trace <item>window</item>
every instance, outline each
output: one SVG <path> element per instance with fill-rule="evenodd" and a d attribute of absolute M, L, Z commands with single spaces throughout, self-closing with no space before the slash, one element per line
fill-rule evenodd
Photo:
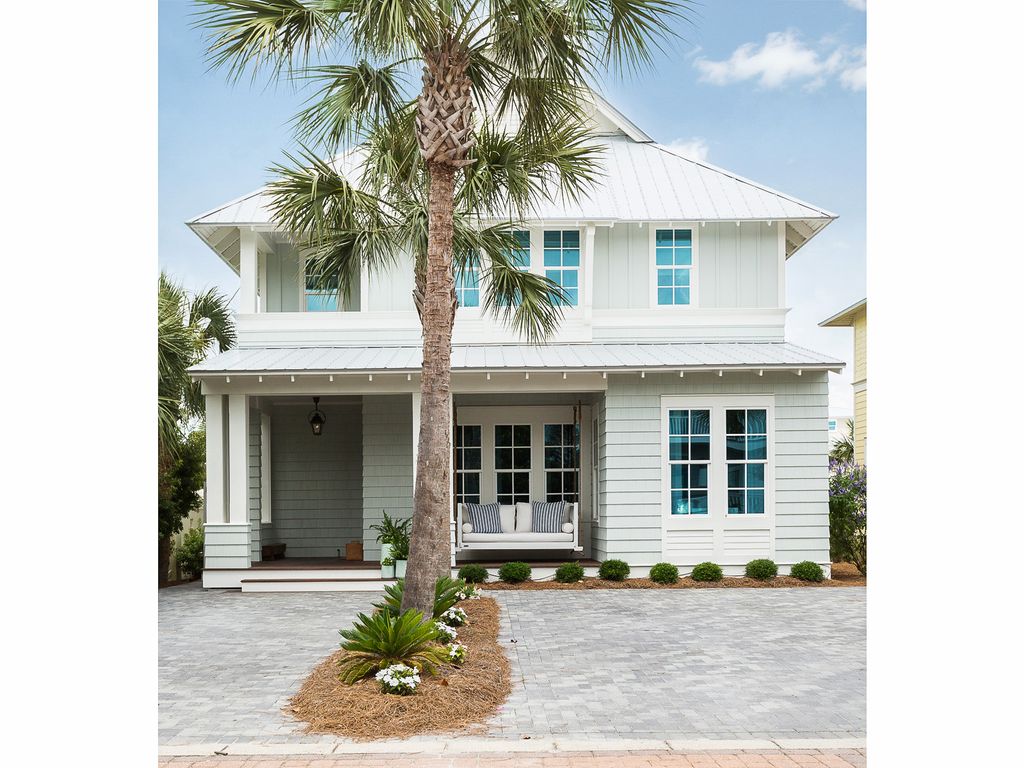
<path fill-rule="evenodd" d="M 464 263 L 463 268 L 456 271 L 455 278 L 455 291 L 457 300 L 460 307 L 480 307 L 480 288 L 479 271 L 476 264 Z M 473 259 L 468 261 L 477 261 Z"/>
<path fill-rule="evenodd" d="M 711 452 L 710 411 L 695 409 L 691 410 L 671 409 L 669 416 L 670 512 L 674 515 L 708 515 L 709 468 Z"/>
<path fill-rule="evenodd" d="M 577 470 L 579 462 L 579 438 L 575 424 L 545 424 L 543 428 L 544 432 L 544 458 L 546 502 L 564 501 L 568 503 L 575 503 L 580 500 L 577 485 Z"/>
<path fill-rule="evenodd" d="M 579 296 L 580 237 L 578 230 L 545 230 L 544 235 L 544 259 L 545 275 L 562 287 L 566 296 L 566 303 L 571 306 L 578 306 Z"/>
<path fill-rule="evenodd" d="M 304 300 L 304 307 L 306 312 L 338 311 L 338 280 L 337 275 L 330 277 L 327 282 L 318 284 L 317 275 L 307 272 L 305 277 Z"/>
<path fill-rule="evenodd" d="M 494 425 L 495 441 L 496 501 L 501 504 L 511 504 L 530 501 L 531 439 L 531 425 Z"/>
<path fill-rule="evenodd" d="M 657 229 L 655 235 L 655 250 L 657 301 L 658 305 L 689 305 L 691 298 L 692 242 L 692 231 L 688 229 Z"/>
<path fill-rule="evenodd" d="M 726 453 L 728 488 L 727 514 L 763 514 L 765 510 L 765 480 L 767 460 L 767 413 L 765 409 L 726 409 Z"/>
<path fill-rule="evenodd" d="M 477 425 L 457 425 L 456 430 L 456 498 L 458 503 L 480 503 L 480 482 L 482 453 L 481 440 L 481 427 Z"/>
<path fill-rule="evenodd" d="M 512 231 L 512 235 L 518 246 L 513 249 L 509 255 L 509 260 L 519 269 L 529 269 L 530 263 L 530 235 L 529 231 L 522 230 Z"/>

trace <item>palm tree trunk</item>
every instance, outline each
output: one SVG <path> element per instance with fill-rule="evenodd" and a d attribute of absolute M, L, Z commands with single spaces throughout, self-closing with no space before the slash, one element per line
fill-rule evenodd
<path fill-rule="evenodd" d="M 402 610 L 413 608 L 431 617 L 436 580 L 450 573 L 450 501 L 451 341 L 454 318 L 452 254 L 454 180 L 456 169 L 448 164 L 430 163 L 428 242 L 426 281 L 421 316 L 423 332 L 423 352 L 420 417 L 413 520 L 409 559 L 402 604 Z"/>

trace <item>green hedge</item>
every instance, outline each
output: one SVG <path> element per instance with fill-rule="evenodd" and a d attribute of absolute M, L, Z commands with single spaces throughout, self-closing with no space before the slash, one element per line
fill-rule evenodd
<path fill-rule="evenodd" d="M 792 566 L 790 573 L 793 577 L 806 581 L 813 582 L 821 582 L 824 578 L 824 573 L 821 567 L 817 563 L 810 561 L 802 561 Z"/>
<path fill-rule="evenodd" d="M 755 559 L 746 564 L 745 571 L 745 575 L 749 578 L 760 580 L 768 580 L 777 576 L 778 572 L 777 566 L 771 559 Z"/>
<path fill-rule="evenodd" d="M 458 574 L 459 578 L 468 583 L 483 583 L 488 580 L 489 574 L 486 568 L 478 564 L 466 564 L 459 569 Z"/>
<path fill-rule="evenodd" d="M 520 583 L 530 579 L 532 571 L 530 566 L 525 562 L 516 562 L 505 563 L 499 570 L 499 578 L 503 581 L 509 583 Z"/>
<path fill-rule="evenodd" d="M 610 559 L 601 563 L 599 570 L 599 575 L 602 579 L 614 581 L 622 581 L 630 574 L 630 567 L 626 562 L 616 559 Z"/>
<path fill-rule="evenodd" d="M 662 562 L 654 565 L 650 570 L 649 576 L 652 581 L 662 584 L 668 584 L 677 583 L 679 576 L 678 568 L 670 563 Z"/>
<path fill-rule="evenodd" d="M 723 574 L 721 567 L 712 562 L 707 561 L 698 564 L 694 567 L 690 577 L 695 581 L 706 582 L 717 582 L 722 580 Z"/>

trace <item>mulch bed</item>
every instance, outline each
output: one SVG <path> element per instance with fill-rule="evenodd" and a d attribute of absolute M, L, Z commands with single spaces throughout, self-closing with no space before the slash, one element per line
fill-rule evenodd
<path fill-rule="evenodd" d="M 855 566 L 847 563 L 837 563 L 832 566 L 833 577 L 817 583 L 805 581 L 788 576 L 780 576 L 764 581 L 741 577 L 725 577 L 719 582 L 699 582 L 687 577 L 680 578 L 675 584 L 659 584 L 647 578 L 629 578 L 623 581 L 609 581 L 594 577 L 585 577 L 582 581 L 565 584 L 553 580 L 529 581 L 518 584 L 511 584 L 499 581 L 489 581 L 479 586 L 484 589 L 494 591 L 519 590 L 578 590 L 601 589 L 718 589 L 741 588 L 765 588 L 866 586 L 866 577 L 860 575 Z"/>
<path fill-rule="evenodd" d="M 401 738 L 426 733 L 443 733 L 475 726 L 482 731 L 482 724 L 496 712 L 511 690 L 510 665 L 497 640 L 499 629 L 499 607 L 492 598 L 459 602 L 468 615 L 468 623 L 458 629 L 458 641 L 467 646 L 466 660 L 461 667 L 445 666 L 437 677 L 424 676 L 416 693 L 406 696 L 381 693 L 378 683 L 371 677 L 353 685 L 342 684 L 338 678 L 338 663 L 345 652 L 339 649 L 314 669 L 285 709 L 287 713 L 307 723 L 305 732 L 337 735 L 360 741 L 388 738 Z"/>

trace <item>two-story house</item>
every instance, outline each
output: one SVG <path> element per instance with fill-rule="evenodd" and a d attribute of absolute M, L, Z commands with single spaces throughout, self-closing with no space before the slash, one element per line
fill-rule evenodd
<path fill-rule="evenodd" d="M 567 501 L 577 504 L 576 527 L 563 552 L 544 549 L 545 558 L 624 559 L 636 568 L 667 560 L 685 570 L 708 559 L 735 576 L 754 557 L 772 557 L 784 573 L 797 561 L 812 560 L 829 569 L 827 449 L 828 375 L 844 363 L 785 342 L 787 260 L 834 218 L 834 214 L 716 167 L 680 156 L 657 142 L 599 97 L 593 107 L 594 125 L 606 146 L 604 179 L 579 205 L 541 204 L 518 237 L 521 268 L 549 276 L 565 287 L 572 300 L 557 335 L 546 345 L 529 346 L 481 311 L 479 279 L 461 274 L 453 346 L 453 562 L 473 558 L 524 559 L 538 552 L 469 548 L 455 522 L 459 502 Z M 387 274 L 364 274 L 350 297 L 308 288 L 295 240 L 271 221 L 264 191 L 258 190 L 188 221 L 189 226 L 239 275 L 238 346 L 194 368 L 207 402 L 206 586 L 257 589 L 364 589 L 378 574 L 379 545 L 371 527 L 387 514 L 411 516 L 419 402 L 420 326 L 411 295 L 414 269 L 407 258 Z M 364 562 L 347 564 L 339 559 L 350 541 L 362 541 Z M 263 544 L 286 544 L 285 560 L 261 563 Z M 327 420 L 314 436 L 308 416 L 317 409 Z"/>

